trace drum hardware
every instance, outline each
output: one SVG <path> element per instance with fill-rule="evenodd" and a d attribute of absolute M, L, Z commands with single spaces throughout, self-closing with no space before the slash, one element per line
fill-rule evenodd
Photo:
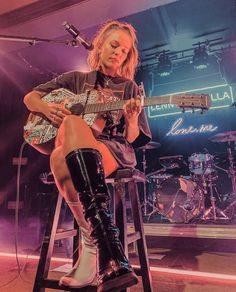
<path fill-rule="evenodd" d="M 197 215 L 201 207 L 201 201 L 202 196 L 199 191 L 196 184 L 192 181 L 190 177 L 175 177 L 171 174 L 168 173 L 168 171 L 176 168 L 180 168 L 183 163 L 183 155 L 178 155 L 174 156 L 165 156 L 159 158 L 160 163 L 163 167 L 155 172 L 149 173 L 147 177 L 151 181 L 155 183 L 156 189 L 152 193 L 152 204 L 153 202 L 152 210 L 148 215 L 148 223 L 154 214 L 159 214 L 171 222 L 180 223 L 187 223 L 194 217 Z"/>
<path fill-rule="evenodd" d="M 225 212 L 216 206 L 216 198 L 214 194 L 213 187 L 213 181 L 211 180 L 211 176 L 208 177 L 208 182 L 206 183 L 205 181 L 204 186 L 204 192 L 206 195 L 207 191 L 207 187 L 209 187 L 210 199 L 210 205 L 211 205 L 206 211 L 205 204 L 204 202 L 204 212 L 202 218 L 203 219 L 211 219 L 215 220 L 222 219 L 229 219 L 229 218 L 225 213 Z M 215 188 L 218 198 L 220 198 L 216 188 Z"/>
<path fill-rule="evenodd" d="M 146 154 L 146 150 L 156 149 L 160 147 L 161 145 L 161 144 L 157 142 L 152 141 L 142 147 L 137 148 L 137 151 L 141 151 L 142 153 L 141 163 L 142 165 L 142 170 L 146 175 L 147 165 Z M 145 182 L 143 185 L 143 203 L 141 204 L 141 208 L 143 208 L 144 212 L 144 216 L 147 216 L 147 208 L 148 206 L 152 207 L 152 205 L 147 198 L 147 186 Z"/>
<path fill-rule="evenodd" d="M 201 188 L 204 197 L 202 201 L 202 206 L 203 214 L 200 219 L 206 220 L 209 219 L 217 220 L 218 219 L 229 219 L 227 215 L 220 209 L 216 205 L 216 199 L 215 193 L 220 201 L 220 197 L 215 185 L 216 179 L 217 181 L 218 175 L 216 169 L 215 170 L 214 156 L 208 153 L 193 153 L 189 158 L 189 169 L 191 174 L 192 180 L 198 184 L 199 188 Z M 206 210 L 205 197 L 209 194 L 210 203 L 210 207 Z"/>
<path fill-rule="evenodd" d="M 184 163 L 183 156 L 184 155 L 176 155 L 174 156 L 163 156 L 159 158 L 160 165 L 164 168 L 169 169 L 180 168 L 181 163 Z"/>
<path fill-rule="evenodd" d="M 234 156 L 231 147 L 230 142 L 228 142 L 228 146 L 227 149 L 229 165 L 228 171 L 226 171 L 231 181 L 232 189 L 234 197 L 236 196 L 236 172 L 235 167 Z M 230 203 L 230 204 L 225 210 L 226 214 L 227 213 L 236 205 L 236 198 L 234 201 Z M 234 142 L 234 147 L 235 149 L 236 142 Z"/>
<path fill-rule="evenodd" d="M 215 165 L 216 168 L 228 174 L 228 170 L 224 169 L 225 168 L 220 167 L 217 165 Z"/>
<path fill-rule="evenodd" d="M 236 131 L 227 131 L 229 132 L 219 133 L 209 138 L 210 141 L 215 142 L 223 143 L 226 142 L 236 142 Z"/>
<path fill-rule="evenodd" d="M 236 173 L 234 159 L 231 148 L 230 149 L 230 144 L 229 147 L 227 147 L 228 154 L 229 166 L 228 174 L 230 179 L 231 179 L 232 187 L 234 195 L 236 195 Z M 234 145 L 236 145 L 236 141 L 235 140 Z"/>
<path fill-rule="evenodd" d="M 167 179 L 174 176 L 166 172 L 169 170 L 171 170 L 176 168 L 180 168 L 180 163 L 184 162 L 183 161 L 183 156 L 181 155 L 177 155 L 175 156 L 167 156 L 161 157 L 159 158 L 160 164 L 162 167 L 162 168 L 158 170 L 148 174 L 147 177 L 154 179 Z"/>
<path fill-rule="evenodd" d="M 227 172 L 228 174 L 229 179 L 230 177 L 232 187 L 233 195 L 236 196 L 236 167 L 235 162 L 236 142 L 236 131 L 227 131 L 229 132 L 219 133 L 210 138 L 210 141 L 214 142 L 223 143 L 227 143 L 227 159 L 229 163 L 229 167 Z M 236 204 L 236 200 L 234 200 L 226 209 L 225 211 L 227 211 L 231 208 Z M 222 169 L 222 170 L 226 171 L 223 169 Z"/>
<path fill-rule="evenodd" d="M 144 146 L 138 148 L 137 150 L 144 150 L 157 149 L 161 147 L 161 144 L 157 142 L 153 141 L 152 141 L 148 143 Z"/>
<path fill-rule="evenodd" d="M 172 177 L 174 175 L 167 173 L 168 169 L 173 169 L 177 167 L 178 167 L 178 165 L 172 161 L 171 165 L 170 163 L 166 164 L 169 166 L 164 166 L 166 165 L 162 164 L 163 167 L 160 169 L 150 173 L 147 176 L 148 181 L 150 182 L 154 182 L 156 186 L 157 190 L 161 185 L 162 183 Z M 152 199 L 151 204 L 148 200 L 149 207 L 150 205 L 152 207 L 152 211 L 149 213 L 146 212 L 145 215 L 148 216 L 147 222 L 149 222 L 153 214 L 160 213 L 159 211 L 161 211 L 156 207 L 157 205 L 158 199 L 156 195 L 156 191 L 153 191 L 152 194 Z M 169 158 L 166 155 L 165 159 Z M 175 156 L 171 156 L 172 159 Z"/>

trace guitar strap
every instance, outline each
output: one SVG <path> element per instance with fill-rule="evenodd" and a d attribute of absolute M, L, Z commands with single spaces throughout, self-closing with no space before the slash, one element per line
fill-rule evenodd
<path fill-rule="evenodd" d="M 106 121 L 105 129 L 107 133 L 109 133 L 110 136 L 113 136 L 114 133 L 116 133 L 116 130 L 115 130 L 119 123 L 114 123 L 113 118 L 111 112 L 101 113 L 102 118 Z M 105 84 L 106 81 L 103 74 L 99 71 L 97 71 L 95 83 L 94 88 L 96 90 L 99 92 L 101 89 L 106 87 Z"/>
<path fill-rule="evenodd" d="M 91 90 L 87 90 L 86 93 L 86 99 L 84 105 L 84 109 L 85 109 L 89 99 L 90 93 L 91 95 Z M 84 119 L 84 112 L 83 110 L 82 116 Z"/>

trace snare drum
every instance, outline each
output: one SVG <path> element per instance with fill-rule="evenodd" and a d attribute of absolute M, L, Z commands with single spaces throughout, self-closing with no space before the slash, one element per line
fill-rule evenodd
<path fill-rule="evenodd" d="M 214 159 L 213 155 L 212 155 L 208 153 L 205 154 L 201 153 L 193 153 L 189 158 L 189 169 L 192 175 L 206 175 L 213 174 L 215 171 Z"/>

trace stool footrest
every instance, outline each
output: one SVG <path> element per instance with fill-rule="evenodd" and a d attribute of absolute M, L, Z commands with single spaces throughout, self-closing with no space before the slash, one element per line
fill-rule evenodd
<path fill-rule="evenodd" d="M 59 232 L 57 232 L 55 236 L 55 240 L 60 240 L 66 238 L 67 238 L 78 235 L 78 230 L 74 229 L 70 230 L 66 230 Z"/>
<path fill-rule="evenodd" d="M 140 232 L 135 232 L 131 234 L 128 234 L 127 236 L 127 240 L 128 244 L 132 243 L 140 239 L 141 237 Z"/>
<path fill-rule="evenodd" d="M 48 278 L 43 280 L 42 286 L 48 288 L 61 290 L 66 291 L 70 291 L 91 292 L 95 292 L 97 291 L 97 287 L 93 286 L 88 286 L 81 288 L 73 288 L 65 286 L 59 286 L 59 281 L 55 279 L 50 279 Z"/>

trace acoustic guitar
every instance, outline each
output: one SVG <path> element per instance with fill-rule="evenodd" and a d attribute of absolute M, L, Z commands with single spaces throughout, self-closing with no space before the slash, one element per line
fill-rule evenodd
<path fill-rule="evenodd" d="M 99 93 L 97 90 L 93 90 L 77 95 L 66 89 L 62 88 L 53 91 L 43 97 L 42 100 L 47 103 L 53 103 L 64 106 L 70 110 L 73 114 L 81 116 L 90 127 L 95 120 L 98 113 L 103 112 L 120 110 L 126 102 L 126 100 L 121 100 L 113 102 L 101 103 L 95 103 Z M 43 114 L 35 112 L 31 112 L 24 127 L 24 137 L 25 141 L 42 153 L 46 154 L 50 154 L 54 146 L 54 140 L 57 134 L 58 128 L 54 125 Z M 211 100 L 208 94 L 182 94 L 178 95 L 158 96 L 143 99 L 143 107 L 167 104 L 172 104 L 184 109 L 200 109 L 203 111 L 209 109 Z"/>

